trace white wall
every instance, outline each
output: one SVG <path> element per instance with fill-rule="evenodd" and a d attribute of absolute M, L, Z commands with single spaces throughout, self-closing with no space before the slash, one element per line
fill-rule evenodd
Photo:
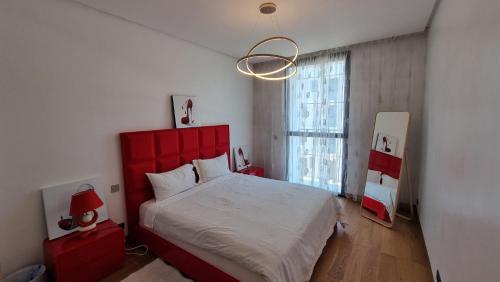
<path fill-rule="evenodd" d="M 235 59 L 149 30 L 65 0 L 1 0 L 0 5 L 0 262 L 5 273 L 26 264 L 42 261 L 42 241 L 46 236 L 46 231 L 40 187 L 84 178 L 95 175 L 102 175 L 105 185 L 110 217 L 117 222 L 125 221 L 124 193 L 109 194 L 109 186 L 116 183 L 122 184 L 119 149 L 118 133 L 122 131 L 173 128 L 170 94 L 197 95 L 200 103 L 199 115 L 205 124 L 230 123 L 232 144 L 252 144 L 252 80 L 239 75 L 234 68 Z"/>
<path fill-rule="evenodd" d="M 420 198 L 420 219 L 433 271 L 440 270 L 442 281 L 498 281 L 500 274 L 499 260 L 500 256 L 500 109 L 500 1 L 496 0 L 443 0 L 431 28 L 428 42 L 427 83 L 424 110 L 423 151 Z"/>

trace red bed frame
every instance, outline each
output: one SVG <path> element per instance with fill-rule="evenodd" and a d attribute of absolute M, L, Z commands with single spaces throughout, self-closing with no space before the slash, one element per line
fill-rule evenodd
<path fill-rule="evenodd" d="M 399 179 L 402 160 L 401 158 L 383 153 L 375 150 L 371 150 L 369 160 L 368 169 L 373 170 L 379 171 L 396 179 Z M 377 200 L 371 198 L 367 196 L 363 196 L 362 202 L 362 206 L 367 209 L 377 214 L 377 217 L 382 220 L 389 222 L 391 222 L 391 220 L 387 210 L 384 204 Z"/>
<path fill-rule="evenodd" d="M 391 222 L 391 220 L 388 212 L 384 204 L 381 202 L 372 198 L 367 196 L 363 196 L 362 202 L 362 206 L 367 209 L 375 213 L 379 219 L 387 221 L 387 222 Z"/>
<path fill-rule="evenodd" d="M 212 158 L 227 153 L 229 163 L 230 149 L 229 126 L 224 125 L 190 128 L 158 130 L 120 133 L 125 197 L 127 212 L 128 234 L 136 242 L 147 245 L 151 251 L 196 281 L 238 281 L 238 280 L 219 269 L 204 261 L 143 227 L 139 226 L 139 209 L 141 204 L 154 197 L 152 189 L 145 173 L 150 172 L 156 173 L 171 170 L 187 163 L 191 163 L 193 159 L 201 159 Z"/>

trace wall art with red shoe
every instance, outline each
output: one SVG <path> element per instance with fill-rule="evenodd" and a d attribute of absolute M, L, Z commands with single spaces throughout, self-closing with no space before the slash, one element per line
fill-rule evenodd
<path fill-rule="evenodd" d="M 176 128 L 180 128 L 191 127 L 199 126 L 197 118 L 197 101 L 196 97 L 192 96 L 172 96 L 172 101 L 174 113 Z"/>
<path fill-rule="evenodd" d="M 234 148 L 234 153 L 236 166 L 236 170 L 239 171 L 248 167 L 252 165 L 251 164 L 249 158 L 249 153 L 248 148 L 246 145 L 242 145 Z"/>
<path fill-rule="evenodd" d="M 69 214 L 72 195 L 89 189 L 93 189 L 104 203 L 105 204 L 96 210 L 98 214 L 97 223 L 107 220 L 108 216 L 103 181 L 102 177 L 93 177 L 88 179 L 57 185 L 42 187 L 42 195 L 45 213 L 46 222 L 49 241 L 76 231 L 78 226 L 76 218 L 74 218 Z"/>

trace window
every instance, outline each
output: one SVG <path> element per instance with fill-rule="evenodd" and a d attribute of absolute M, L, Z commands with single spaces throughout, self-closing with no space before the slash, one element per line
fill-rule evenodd
<path fill-rule="evenodd" d="M 287 175 L 289 181 L 318 187 L 337 193 L 341 193 L 345 182 L 345 164 L 347 152 L 347 127 L 349 82 L 348 78 L 349 70 L 349 53 L 345 52 L 311 57 L 298 61 L 298 74 L 287 80 L 286 87 L 287 133 Z"/>

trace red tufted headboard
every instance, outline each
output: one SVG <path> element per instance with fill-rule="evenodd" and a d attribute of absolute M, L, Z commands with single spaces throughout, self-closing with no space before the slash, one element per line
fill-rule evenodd
<path fill-rule="evenodd" d="M 368 168 L 371 170 L 379 171 L 392 177 L 393 178 L 398 179 L 400 178 L 400 174 L 402 159 L 398 157 L 383 153 L 375 150 L 371 150 L 370 153 Z"/>
<path fill-rule="evenodd" d="M 193 159 L 201 159 L 212 158 L 227 153 L 229 163 L 230 149 L 229 125 L 219 125 L 190 128 L 158 130 L 120 133 L 124 186 L 129 234 L 133 236 L 139 222 L 139 208 L 142 203 L 154 197 L 152 189 L 145 173 L 150 172 L 162 172 L 171 170 L 187 163 L 191 163 Z"/>

